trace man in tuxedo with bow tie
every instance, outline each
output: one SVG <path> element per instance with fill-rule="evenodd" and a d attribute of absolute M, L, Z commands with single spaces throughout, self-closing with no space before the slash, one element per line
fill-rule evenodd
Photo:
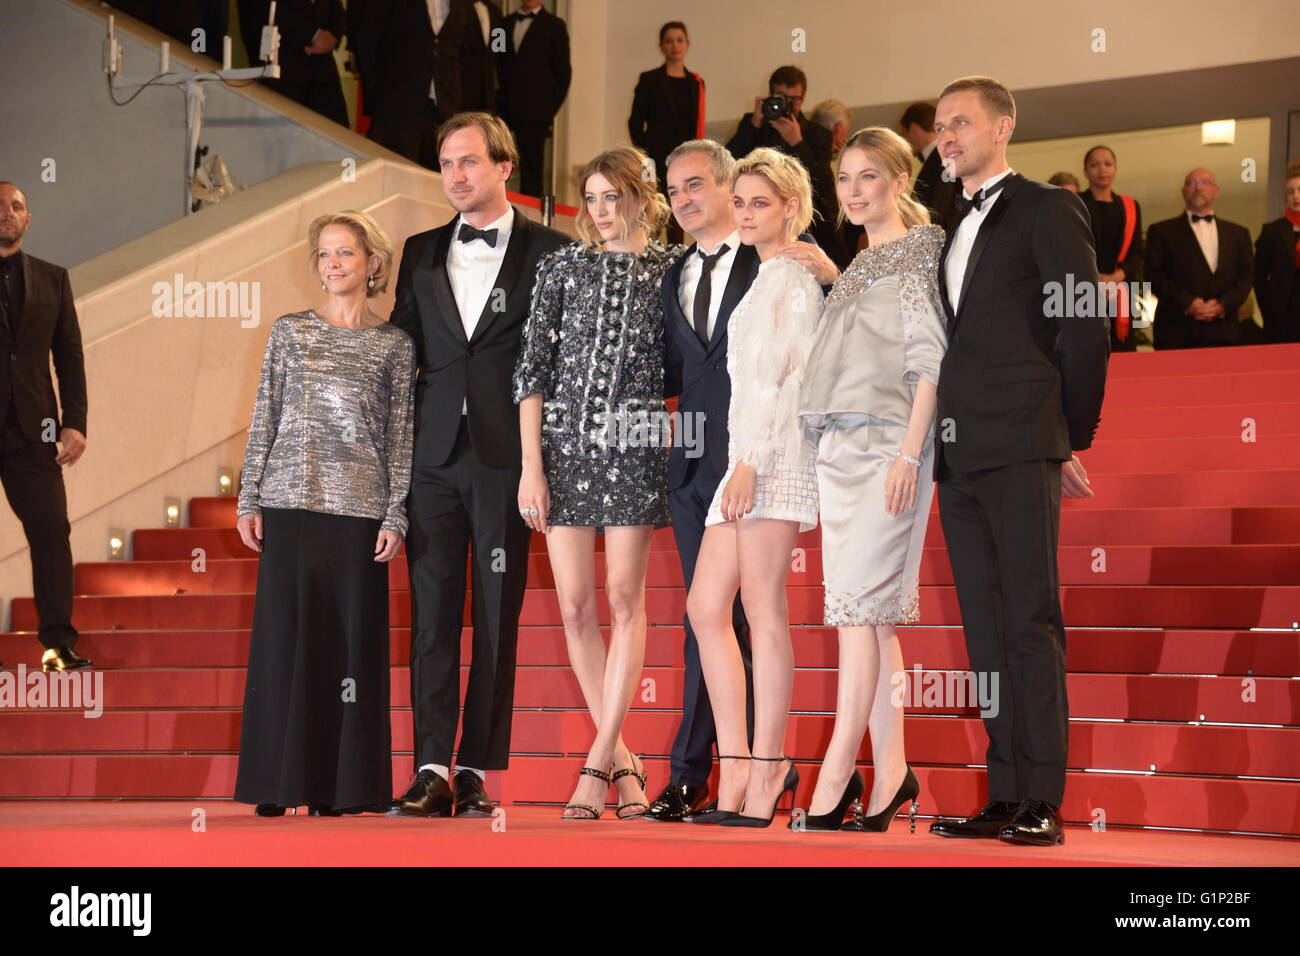
<path fill-rule="evenodd" d="M 1220 191 L 1212 171 L 1197 168 L 1186 175 L 1182 189 L 1186 210 L 1179 216 L 1151 225 L 1148 231 L 1147 273 L 1158 302 L 1154 320 L 1154 348 L 1167 349 L 1239 344 L 1242 330 L 1236 314 L 1251 292 L 1254 275 L 1254 257 L 1249 233 L 1245 227 L 1218 218 L 1213 210 Z"/>
<path fill-rule="evenodd" d="M 506 182 L 519 159 L 513 136 L 500 118 L 481 111 L 452 116 L 438 131 L 437 146 L 444 193 L 459 214 L 444 226 L 411 237 L 404 245 L 391 320 L 416 343 L 418 365 L 412 478 L 407 508 L 410 525 L 406 541 L 412 600 L 411 678 L 416 780 L 393 804 L 400 813 L 419 816 L 490 816 L 493 808 L 484 786 L 484 770 L 504 770 L 508 763 L 519 616 L 524 598 L 530 531 L 517 510 L 521 449 L 518 413 L 510 386 L 537 265 L 542 256 L 571 240 L 563 234 L 532 222 L 507 202 Z M 467 563 L 472 553 L 472 660 L 460 720 L 460 655 Z M 458 721 L 462 724 L 454 780 L 450 771 Z"/>
<path fill-rule="evenodd" d="M 1051 290 L 1099 282 L 1087 210 L 1076 194 L 1022 177 L 1007 166 L 1006 148 L 1015 124 L 1015 102 L 1007 89 L 993 78 L 973 76 L 950 82 L 938 101 L 935 124 L 941 156 L 962 184 L 937 280 L 947 316 L 948 346 L 939 375 L 935 477 L 939 485 L 940 514 L 959 602 L 971 671 L 987 676 L 997 696 L 983 721 L 987 734 L 988 802 L 974 817 L 934 822 L 930 832 L 949 837 L 994 837 L 1010 843 L 1053 845 L 1064 841 L 1060 809 L 1065 788 L 1068 721 L 1064 627 L 1060 608 L 1057 557 L 1061 496 L 1091 496 L 1083 466 L 1073 453 L 1090 447 L 1099 421 L 1109 352 L 1108 324 L 1104 314 L 1058 316 L 1048 303 Z"/>

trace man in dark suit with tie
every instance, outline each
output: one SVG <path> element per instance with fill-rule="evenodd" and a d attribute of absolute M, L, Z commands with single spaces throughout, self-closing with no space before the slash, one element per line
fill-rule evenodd
<path fill-rule="evenodd" d="M 261 79 L 263 84 L 345 127 L 349 125 L 347 107 L 343 96 L 338 69 L 333 53 L 345 31 L 345 12 L 340 0 L 279 0 L 275 20 L 281 36 L 278 58 L 281 74 L 278 79 Z M 267 23 L 271 0 L 238 0 L 240 31 L 251 63 L 258 66 L 262 27 Z"/>
<path fill-rule="evenodd" d="M 1154 346 L 1156 350 L 1238 344 L 1242 335 L 1237 313 L 1251 291 L 1254 275 L 1254 256 L 1249 233 L 1245 227 L 1216 218 L 1213 207 L 1220 191 L 1212 171 L 1197 168 L 1186 175 L 1182 190 L 1186 211 L 1180 216 L 1150 225 L 1147 235 L 1147 274 L 1158 303 L 1154 319 Z"/>
<path fill-rule="evenodd" d="M 355 50 L 364 107 L 372 119 L 368 138 L 430 169 L 438 169 L 436 138 L 439 123 L 462 110 L 461 64 L 460 57 L 466 31 L 479 25 L 467 0 L 368 0 L 351 19 L 350 46 Z"/>
<path fill-rule="evenodd" d="M 1015 102 L 1005 87 L 990 77 L 967 77 L 950 83 L 939 99 L 935 124 L 940 152 L 962 182 L 954 223 L 940 263 L 938 282 L 947 317 L 948 346 L 939 375 L 935 477 L 939 484 L 940 514 L 958 598 L 971 670 L 994 690 L 995 706 L 981 716 L 987 734 L 988 802 L 974 817 L 934 822 L 930 832 L 952 837 L 995 837 L 1009 843 L 1051 845 L 1064 841 L 1060 809 L 1065 788 L 1068 723 L 1064 626 L 1060 607 L 1057 559 L 1061 496 L 1089 496 L 1086 474 L 1074 452 L 1089 448 L 1099 422 L 1109 353 L 1108 323 L 1102 309 L 1055 308 L 1065 288 L 1099 283 L 1088 215 L 1078 195 L 1025 178 L 1007 167 L 1006 148 L 1015 124 Z"/>
<path fill-rule="evenodd" d="M 537 264 L 543 255 L 570 241 L 566 235 L 531 222 L 506 201 L 506 184 L 519 155 L 504 121 L 489 113 L 471 112 L 452 117 L 440 128 L 438 145 L 444 193 L 459 215 L 444 226 L 410 237 L 403 250 L 391 321 L 414 339 L 418 364 L 412 480 L 407 509 L 410 525 L 406 543 L 412 599 L 411 690 L 415 737 L 416 781 L 394 804 L 401 813 L 422 816 L 483 816 L 493 812 L 484 787 L 484 771 L 505 769 L 508 765 L 518 627 L 525 589 L 530 532 L 518 511 L 521 452 L 518 412 L 510 389 Z M 472 551 L 473 647 L 454 782 L 449 774 L 460 708 L 460 655 L 467 563 Z"/>
<path fill-rule="evenodd" d="M 505 50 L 505 33 L 503 27 L 503 16 L 496 0 L 474 0 L 470 5 L 470 17 L 461 50 L 461 63 L 462 109 L 466 111 L 479 111 L 496 112 L 498 83 L 497 64 L 499 56 Z"/>
<path fill-rule="evenodd" d="M 23 238 L 32 218 L 25 193 L 11 182 L 0 182 L 0 483 L 25 532 L 30 549 L 35 601 L 40 625 L 39 640 L 46 649 L 41 660 L 44 671 L 82 668 L 92 664 L 73 650 L 78 634 L 71 622 L 74 578 L 66 495 L 60 467 L 74 464 L 84 452 L 87 412 L 87 393 L 80 331 L 67 270 L 22 252 Z M 51 353 L 58 379 L 60 404 L 56 403 L 49 371 Z"/>
<path fill-rule="evenodd" d="M 910 104 L 899 120 L 900 131 L 921 164 L 914 183 L 913 192 L 917 200 L 931 211 L 932 222 L 949 229 L 954 211 L 954 202 L 957 191 L 956 178 L 950 175 L 946 178 L 937 145 L 937 137 L 933 128 L 935 113 L 934 105 L 924 102 Z"/>
<path fill-rule="evenodd" d="M 520 149 L 520 192 L 530 196 L 538 196 L 551 191 L 543 181 L 545 143 L 555 116 L 566 98 L 572 76 L 569 39 L 565 22 L 544 9 L 540 0 L 524 0 L 521 9 L 504 20 L 506 51 L 498 62 L 501 81 L 500 112 L 514 133 Z"/>

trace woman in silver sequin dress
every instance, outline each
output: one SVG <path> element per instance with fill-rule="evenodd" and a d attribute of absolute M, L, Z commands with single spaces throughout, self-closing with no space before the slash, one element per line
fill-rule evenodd
<path fill-rule="evenodd" d="M 728 368 L 732 386 L 728 417 L 728 468 L 711 502 L 687 606 L 715 719 L 720 770 L 717 811 L 693 816 L 693 822 L 738 826 L 769 826 L 783 794 L 797 786 L 798 773 L 783 750 L 794 678 L 786 589 L 791 554 L 799 532 L 816 527 L 817 505 L 813 450 L 799 432 L 796 414 L 811 336 L 820 308 L 822 290 L 805 265 L 777 253 L 807 228 L 812 216 L 811 183 L 799 160 L 772 149 L 760 147 L 738 162 L 732 180 L 733 212 L 742 242 L 754 247 L 760 262 L 758 274 L 727 322 Z M 753 754 L 747 743 L 745 674 L 732 627 L 732 607 L 738 589 L 751 630 L 754 713 Z"/>
<path fill-rule="evenodd" d="M 329 294 L 324 306 L 279 317 L 268 338 L 242 475 L 236 523 L 243 542 L 260 556 L 244 702 L 235 800 L 256 804 L 259 816 L 282 815 L 286 807 L 305 805 L 324 815 L 388 808 L 392 784 L 390 739 L 388 567 L 407 531 L 405 504 L 411 474 L 415 347 L 407 334 L 370 311 L 366 300 L 385 289 L 393 259 L 391 243 L 370 216 L 351 211 L 319 217 L 310 227 L 311 272 Z"/>
<path fill-rule="evenodd" d="M 817 476 L 821 507 L 825 624 L 838 626 L 840 650 L 836 723 L 804 826 L 809 829 L 839 829 L 850 805 L 859 811 L 865 784 L 854 765 L 868 726 L 873 752 L 873 786 L 864 812 L 857 812 L 852 826 L 862 830 L 884 830 L 901 804 L 910 798 L 914 815 L 919 786 L 903 755 L 903 661 L 895 626 L 919 621 L 919 571 L 932 495 L 933 427 L 939 366 L 947 344 L 937 280 L 945 233 L 910 194 L 911 151 L 903 139 L 886 128 L 859 130 L 840 153 L 836 179 L 842 215 L 865 229 L 869 244 L 834 284 L 819 321 L 800 407 L 800 420 L 817 447 Z"/>
<path fill-rule="evenodd" d="M 578 180 L 584 203 L 577 222 L 584 240 L 556 250 L 540 261 L 512 389 L 519 404 L 523 466 L 519 495 L 520 514 L 534 530 L 544 531 L 571 660 L 597 731 L 572 799 L 562 814 L 567 821 L 598 818 L 611 782 L 618 788 L 620 818 L 639 816 L 647 809 L 644 767 L 622 742 L 621 731 L 642 671 L 646 635 L 645 582 L 652 531 L 668 525 L 667 459 L 670 435 L 663 397 L 664 339 L 661 286 L 664 275 L 683 249 L 668 249 L 651 239 L 667 218 L 668 206 L 644 172 L 654 167 L 640 151 L 626 146 L 603 153 L 588 164 Z M 608 655 L 597 622 L 595 563 L 596 535 L 603 530 L 610 631 Z"/>

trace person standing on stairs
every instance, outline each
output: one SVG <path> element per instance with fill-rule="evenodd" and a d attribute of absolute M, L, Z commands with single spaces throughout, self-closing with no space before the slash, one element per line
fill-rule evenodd
<path fill-rule="evenodd" d="M 541 261 L 513 384 L 514 400 L 520 404 L 520 436 L 524 466 L 518 493 L 519 511 L 533 529 L 545 534 L 571 662 L 597 731 L 563 820 L 593 820 L 600 817 L 611 782 L 618 788 L 618 818 L 640 817 L 647 808 L 644 766 L 622 741 L 621 731 L 643 670 L 646 634 L 645 583 L 653 531 L 670 523 L 667 486 L 668 422 L 664 402 L 664 315 L 660 292 L 663 277 L 681 255 L 682 247 L 666 248 L 654 238 L 670 214 L 645 153 L 623 146 L 595 156 L 578 177 L 583 203 L 576 223 L 583 241 L 571 243 Z M 605 588 L 611 625 L 608 652 L 601 638 L 597 611 L 595 547 L 598 530 L 604 532 Z"/>
<path fill-rule="evenodd" d="M 0 481 L 16 517 L 20 520 L 29 545 L 40 641 L 45 649 L 40 662 L 44 671 L 63 671 L 88 667 L 93 663 L 74 651 L 79 634 L 72 624 L 74 575 L 66 493 L 61 468 L 76 463 L 86 448 L 87 391 L 80 329 L 67 270 L 22 252 L 23 238 L 32 218 L 25 192 L 9 181 L 0 182 Z M 59 405 L 49 377 L 51 353 L 59 382 Z"/>
<path fill-rule="evenodd" d="M 485 771 L 508 768 L 519 621 L 524 601 L 530 532 L 516 505 L 520 473 L 519 417 L 509 389 L 538 262 L 547 253 L 570 241 L 564 234 L 532 222 L 508 202 L 505 183 L 520 160 L 513 136 L 500 118 L 485 112 L 462 112 L 438 127 L 437 148 L 443 192 L 457 215 L 445 225 L 408 238 L 403 252 L 391 322 L 412 336 L 418 355 L 414 460 L 409 505 L 411 527 L 407 542 L 412 607 L 410 672 L 416 775 L 410 787 L 393 802 L 399 813 L 423 817 L 490 816 L 494 808 L 485 789 Z M 461 638 L 471 552 L 472 556 L 472 659 L 461 713 Z M 450 773 L 458 724 L 462 727 L 454 780 Z"/>
<path fill-rule="evenodd" d="M 1092 232 L 1084 203 L 1077 194 L 1026 178 L 1007 167 L 1006 150 L 1015 125 L 1016 103 L 1006 87 L 991 77 L 971 76 L 950 82 L 939 99 L 935 124 L 942 158 L 963 185 L 937 277 L 946 316 L 948 344 L 939 372 L 935 468 L 941 520 L 959 603 L 970 669 L 999 689 L 997 711 L 982 717 L 987 736 L 988 803 L 970 818 L 934 821 L 930 832 L 943 836 L 996 838 L 1015 844 L 1055 845 L 1064 841 L 1061 810 L 1066 783 L 1068 724 L 1064 626 L 1060 606 L 1057 561 L 1061 498 L 1093 495 L 1077 452 L 1091 447 L 1100 418 L 1109 353 L 1108 321 L 1101 308 L 1060 316 L 1050 303 L 1051 290 L 1099 283 Z"/>
<path fill-rule="evenodd" d="M 367 300 L 386 289 L 393 259 L 391 241 L 366 213 L 347 211 L 317 217 L 308 230 L 309 271 L 328 296 L 325 305 L 277 318 L 268 337 L 236 507 L 238 532 L 246 546 L 260 554 L 234 799 L 255 805 L 259 816 L 280 816 L 289 807 L 308 805 L 318 815 L 387 810 L 392 785 L 390 716 L 388 563 L 397 555 L 407 528 L 406 503 L 411 467 L 415 349 L 408 334 L 371 311 Z"/>

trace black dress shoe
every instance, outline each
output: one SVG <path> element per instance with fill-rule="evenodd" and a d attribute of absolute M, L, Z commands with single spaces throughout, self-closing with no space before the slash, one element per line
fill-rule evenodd
<path fill-rule="evenodd" d="M 1002 827 L 1010 822 L 1016 811 L 1018 804 L 1011 802 L 991 801 L 973 816 L 965 818 L 933 821 L 930 826 L 930 833 L 946 837 L 985 838 L 997 838 Z"/>
<path fill-rule="evenodd" d="M 1047 846 L 1064 844 L 1063 822 L 1058 808 L 1044 801 L 1030 798 L 1020 804 L 1010 822 L 999 829 L 998 838 L 1007 843 Z"/>
<path fill-rule="evenodd" d="M 70 647 L 59 647 L 46 650 L 41 659 L 42 670 L 46 672 L 53 671 L 65 671 L 93 666 L 92 661 L 80 656 Z"/>
<path fill-rule="evenodd" d="M 451 787 L 445 779 L 431 770 L 421 770 L 408 790 L 394 801 L 394 809 L 405 815 L 432 817 L 448 817 L 452 815 L 454 799 Z"/>
<path fill-rule="evenodd" d="M 476 773 L 467 770 L 456 773 L 454 779 L 454 816 L 459 817 L 491 817 L 495 807 L 488 797 L 483 782 Z"/>
<path fill-rule="evenodd" d="M 709 801 L 709 788 L 706 782 L 703 786 L 692 786 L 670 783 L 652 803 L 649 809 L 642 815 L 642 819 L 664 822 L 681 822 L 687 815 L 703 813 L 707 808 Z"/>
<path fill-rule="evenodd" d="M 258 804 L 255 808 L 255 814 L 264 817 L 271 817 L 282 816 L 286 813 L 284 807 L 271 804 Z"/>

